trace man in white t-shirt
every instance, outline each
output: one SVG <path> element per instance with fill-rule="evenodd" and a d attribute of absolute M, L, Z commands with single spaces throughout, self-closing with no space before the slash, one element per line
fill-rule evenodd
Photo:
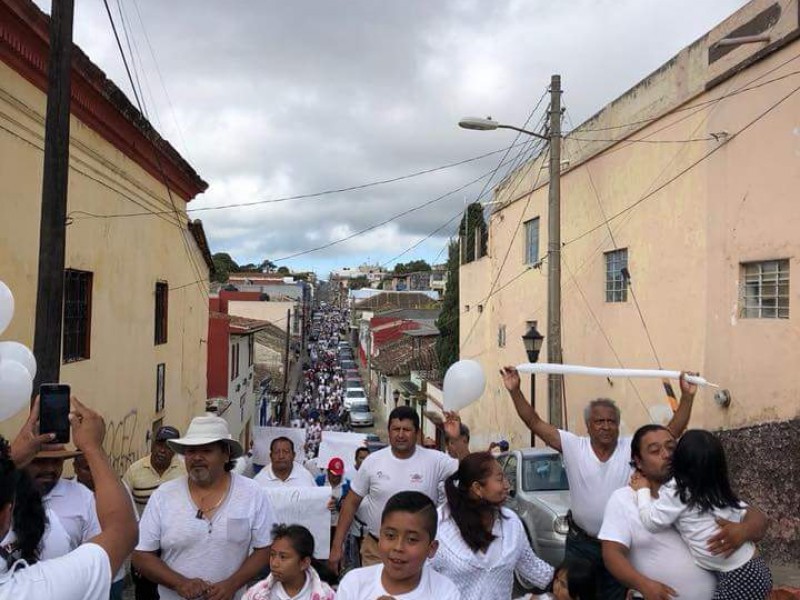
<path fill-rule="evenodd" d="M 314 476 L 302 465 L 295 462 L 296 455 L 293 441 L 287 437 L 277 437 L 270 443 L 270 463 L 255 476 L 254 481 L 264 488 L 287 487 L 315 487 L 316 483 Z"/>
<path fill-rule="evenodd" d="M 345 538 L 355 515 L 363 501 L 365 505 L 364 518 L 366 525 L 366 533 L 361 546 L 361 559 L 364 566 L 377 564 L 380 560 L 377 550 L 377 542 L 380 529 L 381 514 L 387 501 L 395 494 L 402 491 L 420 491 L 436 502 L 438 498 L 440 484 L 458 469 L 459 460 L 470 451 L 459 439 L 460 423 L 456 415 L 450 413 L 444 429 L 450 441 L 449 449 L 458 459 L 438 451 L 427 449 L 417 445 L 419 430 L 419 415 L 409 406 L 399 406 L 390 413 L 388 421 L 389 446 L 368 456 L 360 468 L 342 505 L 335 537 L 333 541 L 329 561 L 331 569 L 338 570 Z"/>
<path fill-rule="evenodd" d="M 631 473 L 630 437 L 619 438 L 620 411 L 612 399 L 602 398 L 591 401 L 583 412 L 588 437 L 577 436 L 542 420 L 534 408 L 525 398 L 520 389 L 520 378 L 515 368 L 506 366 L 500 372 L 519 416 L 533 432 L 549 446 L 561 452 L 569 480 L 571 509 L 568 514 L 569 530 L 566 543 L 566 557 L 588 559 L 600 573 L 600 595 L 607 600 L 624 600 L 627 591 L 605 568 L 598 534 L 602 525 L 606 504 L 614 491 L 627 484 Z M 676 437 L 684 431 L 688 423 L 697 386 L 686 382 L 682 374 L 680 382 L 682 395 L 679 406 L 668 426 Z"/>
<path fill-rule="evenodd" d="M 27 567 L 19 561 L 10 566 L 0 560 L 0 600 L 55 598 L 62 600 L 108 600 L 110 591 L 112 574 L 119 569 L 135 545 L 137 531 L 132 504 L 102 447 L 105 426 L 101 417 L 72 398 L 70 418 L 73 442 L 83 453 L 94 474 L 97 493 L 97 514 L 102 531 L 90 540 L 67 554 L 51 560 L 44 560 Z M 36 399 L 28 420 L 10 448 L 0 437 L 0 539 L 8 534 L 11 524 L 17 477 L 16 469 L 25 467 L 34 458 L 42 443 L 51 439 L 50 435 L 37 435 L 36 428 L 39 411 Z"/>
<path fill-rule="evenodd" d="M 606 506 L 603 524 L 598 536 L 602 541 L 603 558 L 608 570 L 627 587 L 637 590 L 648 600 L 677 596 L 682 600 L 710 600 L 715 593 L 716 579 L 712 573 L 697 566 L 681 537 L 673 527 L 653 533 L 647 531 L 640 520 L 635 491 L 627 485 L 613 492 Z M 676 443 L 673 434 L 663 426 L 652 424 L 641 427 L 633 437 L 631 452 L 635 466 L 651 483 L 651 493 L 656 496 L 661 485 L 670 479 L 670 462 Z M 767 520 L 759 510 L 749 507 L 742 523 L 721 522 L 720 531 L 712 541 L 714 553 L 726 553 L 747 541 L 759 541 L 766 531 Z"/>
<path fill-rule="evenodd" d="M 133 556 L 133 564 L 146 578 L 159 584 L 159 595 L 162 600 L 178 600 L 184 598 L 241 598 L 246 584 L 268 565 L 274 514 L 266 492 L 253 481 L 231 472 L 235 459 L 243 454 L 242 446 L 230 436 L 226 420 L 216 416 L 194 417 L 185 437 L 168 441 L 170 447 L 177 453 L 185 456 L 188 475 L 163 484 L 151 495 L 140 523 L 140 539 Z"/>

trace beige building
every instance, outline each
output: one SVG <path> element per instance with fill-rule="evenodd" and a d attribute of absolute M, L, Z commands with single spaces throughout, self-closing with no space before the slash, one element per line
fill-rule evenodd
<path fill-rule="evenodd" d="M 709 388 L 699 392 L 690 426 L 724 431 L 730 462 L 748 497 L 786 517 L 800 502 L 797 473 L 800 373 L 800 53 L 797 3 L 789 0 L 754 0 L 567 135 L 563 141 L 561 194 L 563 361 L 579 365 L 696 370 L 731 393 L 730 406 L 720 406 Z M 480 360 L 488 379 L 484 398 L 464 411 L 463 418 L 473 431 L 474 447 L 486 447 L 490 441 L 505 438 L 517 447 L 529 445 L 529 433 L 518 419 L 498 374 L 498 367 L 527 362 L 521 338 L 533 321 L 544 335 L 547 331 L 548 166 L 541 156 L 509 176 L 496 191 L 489 224 L 488 255 L 460 267 L 460 357 Z M 568 377 L 565 381 L 565 421 L 570 431 L 584 432 L 582 409 L 590 398 L 607 395 L 622 405 L 622 433 L 629 434 L 646 422 L 667 420 L 671 411 L 659 381 Z M 771 552 L 782 553 L 800 536 L 800 519 L 787 516 L 780 532 L 773 532 Z M 536 408 L 547 419 L 547 381 L 543 375 L 536 379 Z M 754 35 L 763 41 L 725 45 L 720 40 Z M 794 481 L 776 498 L 770 491 L 776 479 Z M 571 129 L 568 94 L 565 130 Z M 529 395 L 530 377 L 523 377 L 523 390 Z M 790 456 L 795 466 L 780 466 Z"/>
<path fill-rule="evenodd" d="M 184 431 L 191 417 L 203 412 L 206 396 L 206 340 L 208 325 L 208 281 L 211 257 L 200 222 L 189 223 L 185 205 L 208 186 L 179 154 L 159 136 L 112 82 L 76 47 L 72 73 L 72 109 L 66 255 L 65 324 L 61 342 L 63 359 L 61 378 L 81 400 L 102 413 L 108 424 L 106 443 L 119 472 L 147 451 L 151 431 L 161 423 L 176 425 Z M 0 191 L 5 216 L 0 222 L 0 277 L 14 290 L 17 313 L 5 337 L 33 345 L 36 299 L 44 133 L 48 17 L 27 0 L 0 0 Z M 0 433 L 7 437 L 17 432 L 25 414 L 0 424 Z"/>

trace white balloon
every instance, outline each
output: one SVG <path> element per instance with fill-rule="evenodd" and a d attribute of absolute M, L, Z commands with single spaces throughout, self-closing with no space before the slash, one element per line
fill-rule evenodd
<path fill-rule="evenodd" d="M 18 342 L 11 341 L 0 342 L 0 361 L 12 361 L 20 363 L 26 368 L 29 373 L 31 378 L 35 378 L 37 368 L 37 364 L 33 353 L 24 345 Z"/>
<path fill-rule="evenodd" d="M 3 333 L 11 321 L 14 313 L 14 299 L 11 291 L 4 282 L 0 281 L 0 334 Z"/>
<path fill-rule="evenodd" d="M 462 360 L 453 364 L 446 372 L 443 385 L 444 407 L 446 411 L 458 411 L 479 399 L 484 392 L 486 380 L 481 366 L 478 362 L 471 360 Z"/>
<path fill-rule="evenodd" d="M 14 415 L 21 410 L 29 406 L 33 385 L 32 379 L 26 367 L 16 361 L 3 360 L 0 364 L 0 422 Z"/>

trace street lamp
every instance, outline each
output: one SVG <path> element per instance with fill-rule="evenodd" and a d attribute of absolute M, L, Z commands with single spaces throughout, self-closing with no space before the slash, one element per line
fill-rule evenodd
<path fill-rule="evenodd" d="M 549 141 L 549 137 L 524 129 L 515 126 L 498 123 L 489 117 L 485 118 L 469 117 L 464 117 L 459 122 L 459 126 L 465 129 L 485 131 L 500 129 L 508 129 L 516 131 L 544 140 Z"/>
<path fill-rule="evenodd" d="M 399 389 L 395 389 L 392 394 L 393 396 L 394 404 L 394 408 L 397 408 L 400 396 L 400 392 Z"/>
<path fill-rule="evenodd" d="M 458 123 L 461 128 L 484 131 L 499 129 L 509 129 L 541 139 L 549 141 L 548 241 L 547 306 L 547 355 L 548 363 L 562 364 L 561 329 L 561 212 L 560 191 L 561 150 L 561 80 L 559 75 L 552 75 L 550 87 L 549 131 L 547 136 L 517 127 L 499 123 L 489 118 L 484 119 L 472 117 L 464 118 Z M 560 429 L 563 424 L 563 398 L 562 375 L 550 374 L 548 378 L 548 408 L 550 423 Z"/>
<path fill-rule="evenodd" d="M 530 363 L 537 363 L 543 343 L 544 338 L 536 328 L 533 323 L 526 333 L 521 337 Z M 535 393 L 536 395 L 535 384 L 535 374 L 531 373 L 531 386 L 530 390 L 531 406 L 536 410 Z M 535 446 L 535 435 L 531 431 L 531 446 Z"/>

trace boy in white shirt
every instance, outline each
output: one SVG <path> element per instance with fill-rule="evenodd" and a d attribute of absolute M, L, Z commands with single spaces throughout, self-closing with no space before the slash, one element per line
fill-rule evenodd
<path fill-rule="evenodd" d="M 406 491 L 393 495 L 386 504 L 382 514 L 378 550 L 382 563 L 350 571 L 342 580 L 337 592 L 337 600 L 374 600 L 385 596 L 400 600 L 460 600 L 458 589 L 448 578 L 436 572 L 426 565 L 427 560 L 435 555 L 438 545 L 436 541 L 438 519 L 435 504 L 426 494 L 414 491 Z"/>

